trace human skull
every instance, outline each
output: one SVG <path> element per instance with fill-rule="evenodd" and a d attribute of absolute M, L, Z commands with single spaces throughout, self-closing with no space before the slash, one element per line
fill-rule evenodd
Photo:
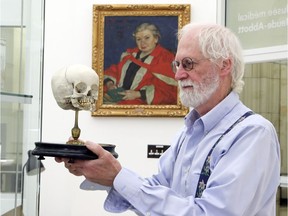
<path fill-rule="evenodd" d="M 56 101 L 59 106 L 63 109 L 67 110 L 71 109 L 76 111 L 77 110 L 85 110 L 96 111 L 96 102 L 98 98 L 98 94 L 99 78 L 97 74 L 94 70 L 89 67 L 82 65 L 77 64 L 62 68 L 60 70 L 56 71 L 52 78 L 51 83 L 53 94 Z"/>

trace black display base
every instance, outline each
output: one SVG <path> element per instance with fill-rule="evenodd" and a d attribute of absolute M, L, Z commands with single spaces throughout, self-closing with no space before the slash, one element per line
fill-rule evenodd
<path fill-rule="evenodd" d="M 39 156 L 38 160 L 42 160 L 46 158 L 43 156 L 52 157 L 59 157 L 68 158 L 73 160 L 77 159 L 84 160 L 93 160 L 98 158 L 98 156 L 91 151 L 84 145 L 62 144 L 53 143 L 39 142 L 35 142 L 35 148 L 32 152 L 33 155 Z M 115 145 L 109 144 L 100 144 L 104 149 L 108 151 L 117 159 L 118 155 L 115 151 Z"/>

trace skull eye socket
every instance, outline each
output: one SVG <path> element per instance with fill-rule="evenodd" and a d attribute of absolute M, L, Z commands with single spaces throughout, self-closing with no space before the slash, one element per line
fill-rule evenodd
<path fill-rule="evenodd" d="M 97 94 L 98 90 L 98 86 L 96 84 L 92 84 L 91 86 L 91 90 L 88 92 L 87 96 L 93 96 Z"/>
<path fill-rule="evenodd" d="M 78 83 L 75 87 L 75 91 L 78 93 L 84 93 L 86 91 L 87 87 L 87 85 L 83 82 Z"/>
<path fill-rule="evenodd" d="M 92 84 L 91 87 L 91 89 L 97 91 L 98 89 L 98 88 L 97 84 Z"/>

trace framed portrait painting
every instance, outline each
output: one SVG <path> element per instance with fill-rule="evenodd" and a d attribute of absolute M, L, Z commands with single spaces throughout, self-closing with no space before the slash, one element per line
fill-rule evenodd
<path fill-rule="evenodd" d="M 177 47 L 177 34 L 179 29 L 186 24 L 190 22 L 190 5 L 93 5 L 92 65 L 92 67 L 97 73 L 99 77 L 99 92 L 96 111 L 92 112 L 92 116 L 165 116 L 174 117 L 183 116 L 188 113 L 188 109 L 180 103 L 178 86 L 171 64 L 174 59 Z"/>

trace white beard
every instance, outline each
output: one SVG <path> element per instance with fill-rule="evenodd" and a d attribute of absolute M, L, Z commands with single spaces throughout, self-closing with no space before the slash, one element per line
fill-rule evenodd
<path fill-rule="evenodd" d="M 180 97 L 181 101 L 184 106 L 189 107 L 195 108 L 203 104 L 208 101 L 211 96 L 216 90 L 218 87 L 220 82 L 219 80 L 219 76 L 216 71 L 211 71 L 213 72 L 208 73 L 206 77 L 205 76 L 201 83 L 197 83 L 190 80 L 186 80 L 182 81 L 179 82 L 180 92 Z M 193 90 L 186 90 L 181 87 L 182 86 L 193 86 Z"/>

